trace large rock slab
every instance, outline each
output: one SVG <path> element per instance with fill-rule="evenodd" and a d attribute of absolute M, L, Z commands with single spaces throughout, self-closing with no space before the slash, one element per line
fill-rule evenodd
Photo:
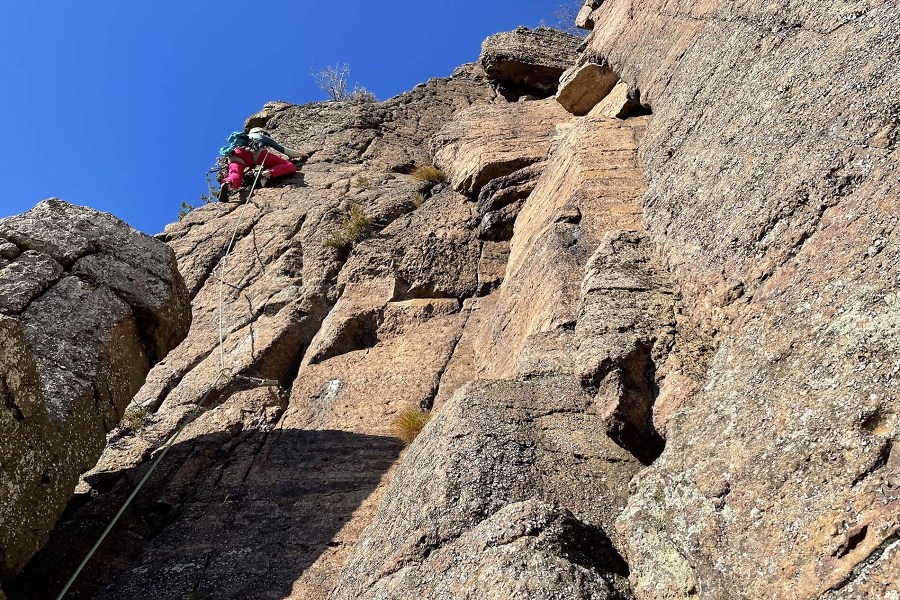
<path fill-rule="evenodd" d="M 474 595 L 507 598 L 626 598 L 625 564 L 604 533 L 627 497 L 627 482 L 641 465 L 604 435 L 590 398 L 571 376 L 521 381 L 475 382 L 460 390 L 416 439 L 389 486 L 374 521 L 348 559 L 331 598 L 335 600 L 391 597 L 403 599 Z"/>
<path fill-rule="evenodd" d="M 588 262 L 609 231 L 641 230 L 641 209 L 637 201 L 645 190 L 638 154 L 638 145 L 648 118 L 643 117 L 621 121 L 598 117 L 584 117 L 563 134 L 554 146 L 543 172 L 516 219 L 504 281 L 485 309 L 491 314 L 481 328 L 473 327 L 461 342 L 462 347 L 471 343 L 476 356 L 476 373 L 483 377 L 502 378 L 555 373 L 576 373 L 575 330 L 583 300 L 581 286 Z M 441 391 L 440 398 L 445 399 L 452 389 Z"/>
<path fill-rule="evenodd" d="M 647 227 L 677 282 L 683 303 L 678 326 L 680 339 L 697 338 L 702 346 L 696 383 L 674 394 L 665 380 L 659 392 L 681 403 L 666 427 L 666 449 L 641 480 L 617 527 L 627 538 L 632 583 L 639 598 L 832 598 L 889 597 L 898 593 L 897 541 L 900 530 L 896 458 L 900 427 L 897 416 L 897 308 L 898 212 L 900 155 L 897 149 L 900 7 L 891 3 L 809 3 L 645 2 L 607 0 L 594 11 L 592 47 L 654 110 L 641 150 L 649 183 L 644 202 Z"/>
<path fill-rule="evenodd" d="M 500 33 L 486 39 L 483 43 L 479 61 L 489 77 L 502 83 L 517 86 L 525 90 L 535 91 L 544 96 L 551 95 L 556 91 L 560 77 L 575 61 L 577 54 L 576 50 L 583 41 L 580 37 L 549 28 L 540 28 L 532 30 L 525 27 L 520 27 L 511 32 Z"/>
<path fill-rule="evenodd" d="M 472 107 L 459 113 L 430 140 L 435 165 L 445 172 L 456 189 L 465 194 L 477 195 L 483 187 L 493 179 L 509 175 L 523 168 L 545 160 L 551 144 L 558 131 L 558 127 L 570 121 L 573 117 L 552 99 L 540 101 Z"/>
<path fill-rule="evenodd" d="M 74 491 L 79 474 L 94 465 L 106 442 L 106 433 L 116 427 L 129 401 L 140 387 L 150 367 L 183 339 L 190 325 L 189 299 L 172 252 L 164 243 L 140 233 L 110 215 L 50 199 L 22 215 L 0 220 L 0 232 L 19 252 L 0 273 L 0 445 L 3 463 L 0 473 L 0 577 L 9 578 L 40 548 Z"/>

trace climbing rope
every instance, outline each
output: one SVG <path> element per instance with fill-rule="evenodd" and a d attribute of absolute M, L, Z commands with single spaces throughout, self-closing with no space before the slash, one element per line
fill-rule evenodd
<path fill-rule="evenodd" d="M 225 371 L 223 322 L 223 298 L 225 282 L 225 274 L 227 266 L 227 258 L 234 244 L 247 207 L 256 187 L 263 169 L 264 162 L 270 152 L 266 148 L 265 153 L 259 163 L 260 167 L 257 172 L 254 182 L 240 212 L 239 217 L 227 248 L 220 262 L 221 269 L 220 274 L 218 315 L 219 341 L 220 367 L 222 371 Z"/>
<path fill-rule="evenodd" d="M 280 386 L 280 381 L 269 379 L 264 379 L 232 374 L 225 366 L 224 349 L 224 324 L 223 314 L 225 286 L 235 287 L 225 283 L 227 259 L 233 248 L 246 210 L 264 169 L 263 164 L 269 152 L 267 148 L 261 160 L 253 184 L 241 209 L 235 228 L 225 252 L 218 265 L 220 267 L 218 307 L 219 349 L 220 361 L 220 369 L 215 379 L 192 409 L 184 422 L 166 442 L 148 470 L 77 568 L 57 597 L 57 600 L 62 600 L 65 595 L 99 547 L 177 439 L 198 414 L 202 406 L 221 380 L 241 380 L 250 382 L 260 387 L 271 386 Z"/>

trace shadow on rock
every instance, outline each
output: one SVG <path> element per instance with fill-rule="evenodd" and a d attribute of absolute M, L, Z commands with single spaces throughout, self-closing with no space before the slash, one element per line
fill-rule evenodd
<path fill-rule="evenodd" d="M 235 431 L 203 435 L 174 446 L 68 592 L 66 599 L 179 599 L 199 588 L 205 598 L 283 598 L 290 594 L 294 581 L 328 548 L 338 543 L 334 538 L 356 509 L 373 492 L 402 449 L 395 439 L 336 431 L 272 430 Z M 9 600 L 35 600 L 55 597 L 149 466 L 147 462 L 96 482 L 106 490 L 75 497 L 48 542 L 17 577 L 2 584 Z"/>

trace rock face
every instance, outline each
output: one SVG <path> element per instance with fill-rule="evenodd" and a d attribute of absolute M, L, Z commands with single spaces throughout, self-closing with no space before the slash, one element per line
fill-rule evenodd
<path fill-rule="evenodd" d="M 265 126 L 279 142 L 314 155 L 299 172 L 255 193 L 239 225 L 239 204 L 211 204 L 195 211 L 160 235 L 173 249 L 185 278 L 193 309 L 193 324 L 187 339 L 154 368 L 135 398 L 151 411 L 138 430 L 119 430 L 96 466 L 83 477 L 69 515 L 21 575 L 3 584 L 10 598 L 45 598 L 58 590 L 147 469 L 147 459 L 178 426 L 220 372 L 218 313 L 220 260 L 236 226 L 238 240 L 227 263 L 223 322 L 225 367 L 232 375 L 278 380 L 280 387 L 262 387 L 245 379 L 229 378 L 215 386 L 206 410 L 187 429 L 71 591 L 70 597 L 107 597 L 174 598 L 197 585 L 202 571 L 202 591 L 218 597 L 323 597 L 330 590 L 341 564 L 373 513 L 402 447 L 393 436 L 393 419 L 401 409 L 430 405 L 470 312 L 464 303 L 499 284 L 506 258 L 496 242 L 482 242 L 473 234 L 480 220 L 475 203 L 443 184 L 416 180 L 409 171 L 432 162 L 427 141 L 461 109 L 498 100 L 479 66 L 466 66 L 447 79 L 431 81 L 385 103 L 323 103 L 283 108 Z M 324 244 L 340 231 L 352 205 L 359 205 L 374 222 L 375 235 L 354 245 Z"/>
<path fill-rule="evenodd" d="M 267 102 L 260 111 L 247 118 L 244 125 L 244 130 L 248 131 L 253 128 L 258 127 L 266 127 L 269 121 L 280 112 L 291 106 L 290 104 L 282 101 Z"/>
<path fill-rule="evenodd" d="M 595 9 L 592 47 L 654 110 L 642 150 L 648 185 L 644 203 L 647 226 L 680 288 L 684 308 L 679 318 L 687 355 L 706 345 L 707 366 L 691 385 L 663 384 L 660 393 L 681 403 L 668 425 L 666 451 L 641 478 L 617 526 L 626 539 L 632 582 L 638 597 L 819 598 L 890 597 L 900 580 L 897 541 L 900 530 L 900 495 L 897 479 L 897 295 L 898 124 L 898 6 L 886 3 L 779 6 L 758 2 L 645 3 L 610 0 Z"/>
<path fill-rule="evenodd" d="M 627 495 L 627 482 L 641 465 L 605 435 L 590 398 L 571 377 L 552 377 L 521 381 L 507 380 L 466 385 L 445 405 L 403 461 L 371 527 L 348 560 L 332 599 L 476 597 L 535 598 L 621 598 L 627 593 L 626 566 L 605 534 Z"/>
<path fill-rule="evenodd" d="M 572 65 L 577 55 L 577 49 L 583 40 L 579 37 L 544 27 L 532 30 L 524 27 L 520 27 L 513 31 L 496 34 L 486 39 L 482 45 L 480 63 L 490 77 L 500 83 L 508 98 L 513 100 L 524 94 L 534 94 L 541 98 L 556 93 L 560 75 Z"/>
<path fill-rule="evenodd" d="M 106 433 L 114 428 L 152 365 L 185 337 L 190 324 L 189 298 L 171 250 L 166 245 L 136 231 L 111 216 L 51 198 L 21 216 L 0 219 L 0 247 L 7 262 L 0 270 L 0 433 L 0 576 L 6 578 L 17 573 L 41 546 L 70 499 L 80 473 L 93 466 L 106 443 Z"/>
<path fill-rule="evenodd" d="M 889 4 L 645 1 L 586 2 L 577 23 L 594 30 L 580 51 L 544 30 L 518 30 L 486 41 L 483 61 L 378 105 L 333 103 L 280 107 L 266 123 L 277 139 L 314 156 L 297 174 L 257 193 L 240 222 L 237 204 L 204 206 L 162 234 L 177 256 L 193 301 L 194 325 L 186 341 L 154 368 L 136 397 L 152 409 L 141 430 L 117 432 L 46 547 L 4 589 L 12 599 L 46 597 L 66 577 L 147 468 L 147 462 L 224 366 L 232 376 L 218 383 L 205 410 L 159 468 L 72 595 L 77 598 L 169 598 L 193 592 L 219 598 L 636 598 L 892 598 L 900 592 L 900 421 L 897 396 L 900 286 L 898 220 L 900 8 Z M 586 100 L 575 116 L 526 74 L 588 65 L 606 65 L 620 82 L 582 83 Z M 12 307 L 59 276 L 51 263 L 0 242 L 0 256 L 34 276 L 2 297 Z M 392 439 L 393 418 L 409 409 L 431 409 L 434 417 L 406 451 Z M 218 339 L 219 260 L 235 227 L 239 240 L 226 272 L 223 352 Z M 503 46 L 517 46 L 521 71 L 500 69 Z M 353 220 L 369 237 L 342 238 Z M 421 175 L 423 165 L 437 165 L 446 177 Z M 245 378 L 277 379 L 280 390 Z"/>
<path fill-rule="evenodd" d="M 476 195 L 491 181 L 545 160 L 559 126 L 572 121 L 571 116 L 552 99 L 509 105 L 476 106 L 460 113 L 453 121 L 438 132 L 431 140 L 431 150 L 436 165 L 445 171 L 454 187 L 463 194 Z"/>

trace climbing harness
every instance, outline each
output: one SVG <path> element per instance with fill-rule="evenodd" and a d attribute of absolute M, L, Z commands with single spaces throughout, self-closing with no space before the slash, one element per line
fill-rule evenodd
<path fill-rule="evenodd" d="M 277 380 L 257 378 L 233 374 L 225 367 L 224 346 L 224 319 L 223 314 L 225 286 L 234 287 L 225 282 L 227 259 L 234 246 L 247 207 L 264 170 L 263 164 L 268 153 L 267 149 L 262 159 L 258 162 L 259 166 L 253 184 L 243 205 L 227 248 L 217 267 L 221 267 L 219 277 L 218 317 L 220 369 L 215 379 L 192 409 L 184 422 L 166 442 L 148 470 L 77 568 L 55 600 L 61 600 L 132 501 L 155 470 L 181 433 L 193 422 L 203 405 L 221 381 L 229 381 L 240 380 L 252 383 L 259 387 L 281 387 Z M 228 138 L 230 143 L 237 132 Z"/>

